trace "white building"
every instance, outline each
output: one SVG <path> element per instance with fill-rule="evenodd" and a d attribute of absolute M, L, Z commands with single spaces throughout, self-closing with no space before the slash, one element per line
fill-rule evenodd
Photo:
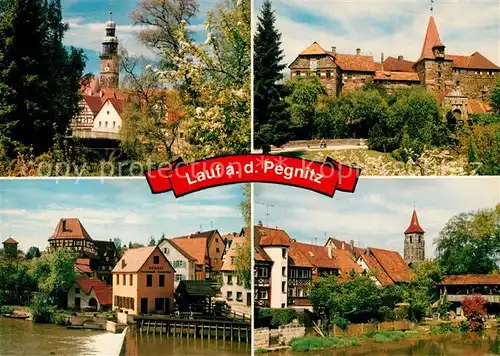
<path fill-rule="evenodd" d="M 242 236 L 232 238 L 232 243 L 225 257 L 223 265 L 221 269 L 223 281 L 223 285 L 221 289 L 222 298 L 226 299 L 232 310 L 238 313 L 242 313 L 249 316 L 251 313 L 251 292 L 250 288 L 246 288 L 244 280 L 237 272 L 237 268 L 235 262 L 238 252 L 238 246 L 244 243 L 249 237 Z"/>
<path fill-rule="evenodd" d="M 109 309 L 112 305 L 112 286 L 105 285 L 100 279 L 81 277 L 75 283 L 68 292 L 67 299 L 68 308 L 78 310 L 83 310 L 100 311 Z"/>
<path fill-rule="evenodd" d="M 122 110 L 122 103 L 116 99 L 110 98 L 105 101 L 99 111 L 94 120 L 92 130 L 94 132 L 101 132 L 118 134 L 119 131 L 122 125 L 122 120 L 121 116 Z"/>
<path fill-rule="evenodd" d="M 163 253 L 166 257 L 171 263 L 176 272 L 174 280 L 174 289 L 176 289 L 179 284 L 180 280 L 196 280 L 195 275 L 196 259 L 190 255 L 176 244 L 173 240 L 168 239 L 164 238 L 159 241 L 158 246 Z"/>

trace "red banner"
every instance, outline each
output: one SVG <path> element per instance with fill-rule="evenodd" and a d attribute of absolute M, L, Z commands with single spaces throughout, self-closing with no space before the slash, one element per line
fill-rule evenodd
<path fill-rule="evenodd" d="M 217 186 L 241 183 L 255 182 L 280 184 L 298 187 L 310 190 L 332 197 L 336 190 L 354 193 L 361 170 L 356 168 L 343 165 L 330 158 L 323 162 L 319 162 L 277 155 L 248 154 L 244 155 L 232 155 L 206 159 L 186 164 L 180 158 L 168 165 L 162 168 L 145 172 L 146 178 L 153 194 L 157 194 L 172 191 L 177 198 L 190 193 Z"/>

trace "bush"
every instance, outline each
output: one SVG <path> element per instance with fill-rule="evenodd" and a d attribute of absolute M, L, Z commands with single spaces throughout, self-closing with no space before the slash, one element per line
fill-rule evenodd
<path fill-rule="evenodd" d="M 314 317 L 313 319 L 314 314 L 307 310 L 302 311 L 304 312 L 297 313 L 297 316 L 299 324 L 303 324 L 306 327 L 311 327 L 315 324 L 313 324 Z"/>
<path fill-rule="evenodd" d="M 10 306 L 0 306 L 0 314 L 12 314 L 14 310 L 14 308 Z"/>
<path fill-rule="evenodd" d="M 486 314 L 485 305 L 487 304 L 487 300 L 480 296 L 474 296 L 469 298 L 465 298 L 462 302 L 462 307 L 464 315 L 467 319 L 470 326 L 470 331 L 480 331 L 484 329 L 485 323 Z"/>
<path fill-rule="evenodd" d="M 332 319 L 332 324 L 337 326 L 343 330 L 346 330 L 350 323 L 348 319 L 338 316 L 337 316 Z"/>
<path fill-rule="evenodd" d="M 378 343 L 387 343 L 392 342 L 399 341 L 405 338 L 405 333 L 402 331 L 373 331 L 366 334 L 365 333 L 365 337 Z"/>
<path fill-rule="evenodd" d="M 350 337 L 328 337 L 324 338 L 315 336 L 307 336 L 300 338 L 295 338 L 291 340 L 290 345 L 293 351 L 300 352 L 305 352 L 319 349 L 338 348 L 353 346 L 361 346 L 362 341 L 356 338 Z"/>
<path fill-rule="evenodd" d="M 457 333 L 461 330 L 458 328 L 453 326 L 449 323 L 442 323 L 437 326 L 433 327 L 431 327 L 430 332 L 432 334 L 442 334 L 453 333 Z"/>
<path fill-rule="evenodd" d="M 459 330 L 462 332 L 466 332 L 470 331 L 470 326 L 469 322 L 464 320 L 459 323 Z"/>
<path fill-rule="evenodd" d="M 381 306 L 378 311 L 379 312 L 381 321 L 387 322 L 388 321 L 392 321 L 396 320 L 396 314 L 394 309 L 388 306 Z"/>
<path fill-rule="evenodd" d="M 262 325 L 264 320 L 270 320 L 268 326 L 272 328 L 277 328 L 284 325 L 291 323 L 295 319 L 297 318 L 297 313 L 295 309 L 277 309 L 263 308 L 259 310 L 258 317 L 259 321 L 259 325 Z"/>
<path fill-rule="evenodd" d="M 58 325 L 65 326 L 71 325 L 70 317 L 67 314 L 59 312 L 57 312 L 52 314 L 52 319 L 54 323 Z"/>

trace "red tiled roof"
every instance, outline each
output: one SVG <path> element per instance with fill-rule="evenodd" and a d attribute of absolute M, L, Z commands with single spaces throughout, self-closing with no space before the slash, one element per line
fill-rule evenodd
<path fill-rule="evenodd" d="M 196 259 L 184 250 L 171 239 L 166 239 L 171 245 L 173 247 L 180 253 L 189 260 L 194 261 L 196 261 Z"/>
<path fill-rule="evenodd" d="M 4 244 L 18 244 L 18 242 L 14 239 L 10 237 L 3 241 Z"/>
<path fill-rule="evenodd" d="M 414 72 L 413 66 L 414 62 L 402 59 L 392 57 L 388 57 L 384 60 L 383 65 L 383 69 L 384 71 L 395 72 Z"/>
<path fill-rule="evenodd" d="M 370 247 L 366 249 L 364 253 L 360 256 L 365 262 L 369 269 L 375 276 L 380 283 L 384 285 L 391 285 L 400 282 L 410 281 L 413 277 L 411 271 L 406 263 L 398 252 Z"/>
<path fill-rule="evenodd" d="M 482 101 L 478 99 L 468 99 L 468 113 L 471 114 L 485 113 L 492 112 L 492 108 L 490 104 L 486 102 Z"/>
<path fill-rule="evenodd" d="M 112 303 L 112 286 L 104 285 L 100 286 L 94 286 L 93 289 L 97 299 L 101 305 L 111 305 Z"/>
<path fill-rule="evenodd" d="M 283 246 L 288 247 L 291 245 L 292 241 L 288 234 L 284 230 L 265 227 L 259 226 L 254 226 L 254 233 L 258 234 L 259 238 L 260 246 Z"/>
<path fill-rule="evenodd" d="M 332 247 L 331 255 L 332 257 L 329 256 L 328 247 L 296 242 L 293 242 L 313 266 L 320 268 L 338 269 L 344 274 L 349 273 L 352 269 L 356 272 L 361 272 L 360 266 L 356 264 L 353 254 L 346 250 L 334 249 Z"/>
<path fill-rule="evenodd" d="M 134 273 L 138 272 L 145 263 L 150 256 L 157 247 L 158 246 L 149 246 L 145 247 L 128 249 L 124 254 L 120 260 L 116 265 L 112 271 L 113 272 L 129 272 Z M 125 260 L 125 265 L 126 266 L 122 267 L 122 260 Z"/>
<path fill-rule="evenodd" d="M 400 72 L 380 71 L 376 71 L 375 73 L 374 80 L 378 80 L 399 81 L 403 81 L 420 82 L 420 78 L 416 72 Z"/>
<path fill-rule="evenodd" d="M 374 256 L 368 253 L 363 253 L 360 257 L 366 264 L 370 272 L 374 274 L 375 278 L 383 285 L 393 285 L 394 282 L 385 271 L 382 266 L 377 260 Z"/>
<path fill-rule="evenodd" d="M 300 249 L 297 244 L 296 242 L 293 242 L 288 250 L 288 265 L 294 267 L 306 267 L 313 268 L 315 267 L 304 254 Z"/>
<path fill-rule="evenodd" d="M 207 256 L 207 249 L 208 237 L 177 237 L 177 238 L 170 239 L 179 247 L 185 251 L 197 261 L 196 263 L 200 265 L 205 265 L 205 256 Z"/>
<path fill-rule="evenodd" d="M 470 274 L 466 275 L 449 275 L 445 276 L 443 280 L 440 284 L 443 285 L 500 285 L 500 274 Z"/>
<path fill-rule="evenodd" d="M 85 293 L 85 294 L 89 294 L 91 289 L 95 287 L 107 286 L 101 281 L 101 280 L 93 278 L 81 278 L 76 280 L 76 282 L 79 286 Z"/>
<path fill-rule="evenodd" d="M 453 60 L 453 68 L 476 69 L 485 69 L 500 70 L 500 67 L 499 67 L 485 57 L 477 51 L 470 56 L 456 55 L 446 55 L 447 59 Z"/>
<path fill-rule="evenodd" d="M 74 265 L 75 269 L 81 272 L 86 273 L 92 273 L 92 272 L 91 268 L 87 265 L 77 264 Z"/>
<path fill-rule="evenodd" d="M 63 239 L 67 238 L 92 240 L 90 236 L 81 223 L 79 219 L 75 218 L 62 218 L 59 222 L 51 238 L 52 239 Z M 64 221 L 66 225 L 64 230 Z"/>
<path fill-rule="evenodd" d="M 88 265 L 86 266 L 90 265 L 90 259 L 88 258 L 77 258 L 75 263 L 77 264 L 84 265 Z"/>
<path fill-rule="evenodd" d="M 94 115 L 96 115 L 100 110 L 103 104 L 100 97 L 98 96 L 83 95 L 83 99 L 86 103 Z"/>
<path fill-rule="evenodd" d="M 338 53 L 334 54 L 336 64 L 344 71 L 370 72 L 375 72 L 375 64 L 372 56 L 344 54 Z"/>
<path fill-rule="evenodd" d="M 326 51 L 316 42 L 315 42 L 312 44 L 300 53 L 300 55 L 311 55 L 326 54 Z"/>
<path fill-rule="evenodd" d="M 119 100 L 114 98 L 110 98 L 103 101 L 101 106 L 99 110 L 100 111 L 106 104 L 109 101 L 113 107 L 114 107 L 118 114 L 121 114 L 125 105 L 125 103 L 123 100 Z"/>
<path fill-rule="evenodd" d="M 442 45 L 440 40 L 438 30 L 434 18 L 431 16 L 429 19 L 428 27 L 424 41 L 420 58 L 417 62 L 423 59 L 435 59 L 434 54 L 432 49 L 437 45 Z"/>
<path fill-rule="evenodd" d="M 406 229 L 405 234 L 414 233 L 424 233 L 424 231 L 420 225 L 419 224 L 418 218 L 416 212 L 416 210 L 414 209 L 409 227 Z"/>

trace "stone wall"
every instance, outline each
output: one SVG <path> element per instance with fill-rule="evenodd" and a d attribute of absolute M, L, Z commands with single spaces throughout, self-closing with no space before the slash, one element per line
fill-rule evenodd
<path fill-rule="evenodd" d="M 422 60 L 416 65 L 415 69 L 419 76 L 421 83 L 424 84 L 427 89 L 436 93 L 447 91 L 451 91 L 457 84 L 453 81 L 452 70 L 453 61 L 449 60 Z"/>
<path fill-rule="evenodd" d="M 367 141 L 363 139 L 326 139 L 327 148 L 330 147 L 353 146 L 367 146 Z M 295 147 L 305 147 L 309 146 L 312 148 L 318 148 L 322 140 L 294 140 L 296 141 L 290 141 L 282 147 L 290 148 Z"/>
<path fill-rule="evenodd" d="M 270 332 L 268 328 L 260 328 L 254 330 L 254 340 L 253 342 L 255 350 L 256 350 L 260 348 L 264 349 L 268 347 L 269 347 L 269 340 Z"/>
<path fill-rule="evenodd" d="M 374 72 L 366 72 L 342 71 L 340 75 L 339 90 L 339 94 L 360 89 L 365 83 L 372 82 L 374 78 Z"/>
<path fill-rule="evenodd" d="M 254 345 L 255 349 L 265 349 L 271 346 L 283 346 L 288 345 L 293 338 L 302 337 L 305 335 L 305 326 L 296 324 L 290 324 L 274 329 L 262 328 L 254 330 Z M 277 342 L 277 344 L 270 345 L 271 339 Z"/>
<path fill-rule="evenodd" d="M 134 316 L 126 313 L 118 312 L 117 313 L 117 320 L 118 324 L 134 324 Z"/>
<path fill-rule="evenodd" d="M 500 72 L 498 71 L 479 70 L 479 71 L 474 70 L 458 69 L 458 68 L 454 70 L 453 76 L 454 82 L 459 82 L 460 91 L 468 98 L 480 99 L 488 101 L 491 90 L 496 86 L 496 82 L 500 79 Z"/>

